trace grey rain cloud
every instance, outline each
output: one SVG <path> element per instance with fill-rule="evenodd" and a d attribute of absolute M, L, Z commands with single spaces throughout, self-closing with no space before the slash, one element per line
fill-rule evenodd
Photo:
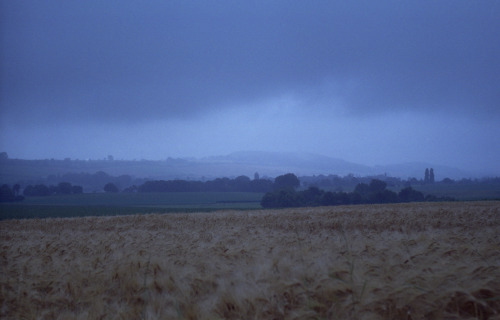
<path fill-rule="evenodd" d="M 455 110 L 496 117 L 500 115 L 500 36 L 500 2 L 444 1 L 407 1 L 303 2 L 299 1 L 247 2 L 222 1 L 194 2 L 167 1 L 135 2 L 130 1 L 34 2 L 3 1 L 2 7 L 1 117 L 12 121 L 29 121 L 28 114 L 40 121 L 120 121 L 194 117 L 222 108 L 237 107 L 250 101 L 256 102 L 285 94 L 293 94 L 305 102 L 303 107 L 311 110 L 340 108 L 348 114 L 373 114 L 403 110 Z"/>
<path fill-rule="evenodd" d="M 291 151 L 318 153 L 370 165 L 414 161 L 424 161 L 499 173 L 500 154 L 497 146 L 500 133 L 500 1 L 430 0 L 408 1 L 131 1 L 125 0 L 91 1 L 29 1 L 0 1 L 0 150 L 21 158 L 101 158 L 113 153 L 116 159 L 164 159 L 168 157 L 218 155 L 240 150 Z"/>

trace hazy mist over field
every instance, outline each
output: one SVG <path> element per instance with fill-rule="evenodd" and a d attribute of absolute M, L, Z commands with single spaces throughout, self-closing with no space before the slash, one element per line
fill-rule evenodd
<path fill-rule="evenodd" d="M 463 168 L 475 167 L 486 173 L 500 174 L 500 1 L 351 1 L 347 2 L 273 1 L 83 1 L 0 1 L 0 151 L 6 151 L 11 158 L 102 158 L 112 154 L 115 159 L 165 159 L 169 157 L 202 157 L 246 150 L 316 153 L 367 165 L 379 165 L 419 161 Z"/>

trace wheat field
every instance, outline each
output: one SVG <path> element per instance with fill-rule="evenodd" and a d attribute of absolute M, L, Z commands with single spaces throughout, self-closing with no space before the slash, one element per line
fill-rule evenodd
<path fill-rule="evenodd" d="M 128 216 L 19 220 L 0 221 L 1 270 L 0 289 L 0 318 L 5 319 L 500 319 L 500 202 L 462 202 L 348 206 L 251 211 L 179 214 L 155 214 Z"/>

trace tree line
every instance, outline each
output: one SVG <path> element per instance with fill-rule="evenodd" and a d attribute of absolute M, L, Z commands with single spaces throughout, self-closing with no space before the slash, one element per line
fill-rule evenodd
<path fill-rule="evenodd" d="M 101 171 L 93 175 L 86 175 L 94 179 L 98 177 L 101 183 L 108 182 L 95 189 L 94 193 L 99 190 L 110 193 L 122 192 L 126 193 L 141 192 L 254 192 L 265 193 L 261 203 L 263 207 L 268 208 L 329 205 L 421 201 L 445 201 L 456 200 L 452 198 L 439 198 L 432 195 L 425 196 L 420 192 L 412 189 L 410 184 L 404 184 L 402 190 L 397 193 L 388 189 L 388 186 L 394 189 L 401 185 L 394 180 L 399 178 L 386 177 L 376 178 L 362 177 L 358 178 L 351 175 L 341 178 L 337 176 L 329 176 L 327 181 L 324 176 L 299 178 L 291 173 L 279 176 L 274 179 L 261 179 L 256 172 L 253 180 L 246 176 L 240 176 L 233 179 L 227 178 L 218 178 L 210 181 L 172 180 L 158 180 L 146 181 L 138 186 L 134 184 L 121 190 L 118 182 L 131 181 L 128 176 L 120 176 L 117 180 Z M 83 186 L 73 185 L 69 182 L 60 182 L 54 185 L 38 184 L 31 184 L 22 189 L 19 183 L 11 187 L 5 183 L 0 189 L 0 202 L 22 201 L 25 196 L 42 196 L 79 194 L 84 192 Z M 463 179 L 459 181 L 445 179 L 440 183 L 475 184 L 482 183 L 499 184 L 500 178 L 489 178 L 480 180 Z M 341 187 L 333 191 L 326 191 L 319 189 L 324 183 L 328 189 L 334 190 L 329 182 L 334 180 L 348 184 L 358 183 L 351 188 L 352 192 L 344 192 Z M 425 171 L 428 183 L 434 183 L 434 173 L 432 168 Z M 295 191 L 300 187 L 308 189 L 301 191 Z"/>
<path fill-rule="evenodd" d="M 26 196 L 39 196 L 62 195 L 79 194 L 83 193 L 83 188 L 77 185 L 73 185 L 68 182 L 61 182 L 56 185 L 49 185 L 49 186 L 42 184 L 33 185 L 29 185 L 24 189 L 23 194 Z"/>
<path fill-rule="evenodd" d="M 59 195 L 80 194 L 84 192 L 82 186 L 74 185 L 68 182 L 61 182 L 56 185 L 48 185 L 43 184 L 29 185 L 23 189 L 23 196 L 42 196 Z M 20 187 L 18 183 L 12 187 L 13 192 L 19 193 Z M 10 186 L 4 185 L 8 187 Z"/>
<path fill-rule="evenodd" d="M 273 181 L 266 179 L 256 179 L 252 180 L 246 176 L 239 176 L 233 179 L 227 178 L 218 178 L 214 180 L 206 181 L 169 180 L 159 180 L 147 181 L 136 188 L 138 192 L 267 192 L 273 189 L 274 184 Z"/>
<path fill-rule="evenodd" d="M 318 206 L 326 206 L 356 204 L 371 204 L 394 203 L 409 202 L 455 200 L 451 198 L 438 198 L 432 195 L 424 196 L 424 194 L 410 187 L 406 187 L 397 193 L 387 189 L 387 183 L 381 180 L 376 179 L 372 179 L 370 183 L 359 183 L 355 188 L 353 192 L 337 192 L 325 191 L 313 186 L 303 191 L 297 191 L 292 187 L 281 188 L 265 194 L 261 201 L 262 208 L 278 208 L 295 207 Z"/>
<path fill-rule="evenodd" d="M 20 186 L 21 185 L 17 184 L 11 187 L 7 184 L 3 184 L 0 188 L 0 202 L 12 202 L 23 201 L 24 197 L 20 194 Z"/>
<path fill-rule="evenodd" d="M 345 189 L 351 190 L 360 183 L 364 183 L 369 184 L 371 180 L 378 179 L 386 182 L 389 187 L 405 187 L 417 185 L 438 184 L 470 184 L 474 183 L 479 184 L 490 178 L 474 179 L 462 179 L 456 181 L 446 177 L 439 181 L 435 180 L 435 172 L 433 168 L 425 168 L 425 170 L 422 178 L 418 179 L 414 177 L 403 179 L 399 177 L 394 177 L 383 174 L 371 176 L 358 177 L 352 174 L 347 175 L 342 177 L 334 174 L 327 175 L 305 176 L 300 177 L 303 186 L 306 187 L 313 186 L 325 188 L 332 190 L 341 191 Z"/>
<path fill-rule="evenodd" d="M 21 196 L 21 188 L 20 184 L 14 184 L 12 187 L 4 183 L 0 188 L 0 202 L 8 202 L 23 201 L 25 196 L 42 196 L 61 195 L 78 194 L 82 194 L 83 190 L 82 186 L 74 185 L 68 182 L 61 182 L 56 185 L 50 185 L 48 186 L 44 184 L 29 185 L 25 187 Z"/>
<path fill-rule="evenodd" d="M 128 175 L 113 176 L 102 171 L 98 171 L 92 174 L 88 173 L 79 173 L 71 172 L 61 175 L 49 175 L 44 182 L 46 184 L 56 184 L 61 181 L 65 181 L 82 186 L 85 192 L 100 192 L 103 190 L 103 186 L 108 183 L 112 183 L 119 189 L 124 189 L 132 185 L 136 185 L 144 182 L 147 179 L 138 179 Z"/>

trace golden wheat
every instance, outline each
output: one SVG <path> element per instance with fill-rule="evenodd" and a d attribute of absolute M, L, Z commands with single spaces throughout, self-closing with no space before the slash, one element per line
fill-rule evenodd
<path fill-rule="evenodd" d="M 0 317 L 10 319 L 351 319 L 500 319 L 500 202 L 472 202 L 468 203 L 432 203 L 306 208 L 280 210 L 74 218 L 70 219 L 14 220 L 0 222 L 1 255 L 0 304 Z"/>

